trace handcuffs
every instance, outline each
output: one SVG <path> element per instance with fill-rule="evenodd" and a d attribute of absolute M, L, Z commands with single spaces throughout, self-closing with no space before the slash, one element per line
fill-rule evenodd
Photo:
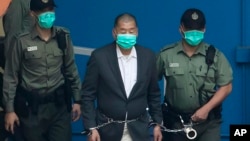
<path fill-rule="evenodd" d="M 165 126 L 161 125 L 160 126 L 161 130 L 167 132 L 183 132 L 183 130 L 186 134 L 186 137 L 191 140 L 195 139 L 197 137 L 197 133 L 195 129 L 193 129 L 193 125 L 196 125 L 190 120 L 191 121 L 187 124 L 185 124 L 184 121 L 180 115 L 179 116 L 179 117 L 183 126 L 183 128 L 181 129 L 167 129 Z M 111 120 L 113 119 L 107 121 L 107 122 L 97 126 L 98 127 L 91 128 L 93 129 L 97 129 L 97 130 L 109 124 L 114 123 L 127 123 L 132 122 L 137 120 L 133 119 L 135 120 L 127 120 L 123 121 L 117 120 Z M 92 134 L 91 130 L 85 130 L 80 133 L 83 135 L 91 136 L 90 135 Z M 148 127 L 150 128 L 151 127 L 157 125 L 157 123 L 155 123 L 151 120 L 149 123 Z"/>
<path fill-rule="evenodd" d="M 165 126 L 161 125 L 160 126 L 161 130 L 167 132 L 171 132 L 173 133 L 180 132 L 184 131 L 186 133 L 186 137 L 191 140 L 195 139 L 197 136 L 197 131 L 192 127 L 195 125 L 199 123 L 194 124 L 191 119 L 190 122 L 186 124 L 185 124 L 183 119 L 182 118 L 180 114 L 179 117 L 183 126 L 183 128 L 181 129 L 167 129 Z M 151 121 L 150 120 L 149 127 L 154 126 L 157 124 L 155 123 Z"/>

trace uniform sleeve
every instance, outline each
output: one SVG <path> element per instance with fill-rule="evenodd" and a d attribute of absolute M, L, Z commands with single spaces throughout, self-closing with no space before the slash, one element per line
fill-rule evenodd
<path fill-rule="evenodd" d="M 35 25 L 35 21 L 30 14 L 30 6 L 29 8 L 30 3 L 29 5 L 30 2 L 26 0 L 21 0 L 19 5 L 20 5 L 22 11 L 22 15 L 21 20 L 22 18 L 21 22 L 22 20 L 22 30 L 29 30 Z"/>
<path fill-rule="evenodd" d="M 20 79 L 18 78 L 20 71 L 21 62 L 22 58 L 22 49 L 20 41 L 16 38 L 14 38 L 13 41 L 13 47 L 10 48 L 13 48 L 10 54 L 6 58 L 5 70 L 4 74 L 3 85 L 3 102 L 6 108 L 6 112 L 14 112 L 14 100 L 16 93 L 16 88 L 19 81 L 22 81 L 17 79 Z"/>
<path fill-rule="evenodd" d="M 157 70 L 158 80 L 161 80 L 163 76 L 164 72 L 164 63 L 162 59 L 161 53 L 160 53 L 158 54 L 157 55 L 156 66 Z"/>
<path fill-rule="evenodd" d="M 216 81 L 217 85 L 222 86 L 229 84 L 233 79 L 233 72 L 230 64 L 225 56 L 222 52 L 218 52 L 217 57 L 218 55 L 217 60 L 217 64 L 216 62 L 217 66 L 216 77 Z"/>
<path fill-rule="evenodd" d="M 75 62 L 74 52 L 73 48 L 73 44 L 69 35 L 68 36 L 68 40 L 67 38 L 68 43 L 65 61 L 65 69 L 66 67 L 65 73 L 67 78 L 70 82 L 73 95 L 73 96 L 74 101 L 80 101 L 81 99 L 80 91 L 81 89 L 80 75 L 79 77 L 78 69 Z"/>
<path fill-rule="evenodd" d="M 21 30 L 22 20 L 22 11 L 21 6 L 19 2 L 20 1 L 13 0 L 15 1 L 12 1 L 8 8 L 6 15 L 4 17 L 4 29 L 6 34 L 5 43 L 5 55 L 7 56 L 12 54 L 7 54 L 10 49 L 10 45 L 12 40 L 13 40 L 15 33 L 19 32 Z"/>

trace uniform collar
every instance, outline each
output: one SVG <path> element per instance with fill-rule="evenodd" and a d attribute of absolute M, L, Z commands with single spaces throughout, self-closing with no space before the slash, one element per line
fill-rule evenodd
<path fill-rule="evenodd" d="M 183 52 L 184 54 L 183 46 L 182 45 L 182 41 L 178 41 L 180 42 L 177 42 L 177 46 L 176 49 L 177 53 Z"/>
<path fill-rule="evenodd" d="M 193 54 L 199 54 L 206 55 L 206 50 L 204 41 L 203 43 L 202 41 L 198 48 L 196 52 Z M 176 49 L 177 53 L 183 52 L 184 54 L 185 52 L 183 48 L 182 41 L 179 41 L 177 44 L 177 48 Z"/>
<path fill-rule="evenodd" d="M 31 38 L 33 39 L 37 37 L 41 38 L 40 37 L 38 31 L 36 30 L 36 26 L 34 26 L 31 31 Z M 50 29 L 52 30 L 52 34 L 51 38 L 54 38 L 56 35 L 56 28 L 54 26 Z"/>
<path fill-rule="evenodd" d="M 205 56 L 206 55 L 206 51 L 205 44 L 203 41 L 199 46 L 195 54 L 201 54 Z"/>

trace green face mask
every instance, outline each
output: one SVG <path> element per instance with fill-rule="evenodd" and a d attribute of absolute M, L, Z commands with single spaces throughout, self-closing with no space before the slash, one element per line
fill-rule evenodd
<path fill-rule="evenodd" d="M 190 30 L 192 31 L 188 31 L 184 32 L 184 37 L 187 43 L 192 46 L 197 46 L 204 38 L 204 32 L 196 30 Z"/>
<path fill-rule="evenodd" d="M 38 16 L 38 23 L 40 26 L 41 27 L 47 29 L 51 28 L 53 26 L 55 19 L 55 13 L 53 12 L 45 12 L 39 15 Z"/>
<path fill-rule="evenodd" d="M 136 43 L 136 35 L 132 34 L 117 34 L 117 38 L 116 42 L 121 48 L 126 49 L 131 49 Z"/>

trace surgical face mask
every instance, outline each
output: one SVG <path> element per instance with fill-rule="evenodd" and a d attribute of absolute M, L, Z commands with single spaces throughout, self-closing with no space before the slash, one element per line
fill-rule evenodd
<path fill-rule="evenodd" d="M 136 43 L 136 35 L 132 34 L 117 34 L 117 37 L 116 42 L 121 48 L 126 49 L 131 49 Z"/>
<path fill-rule="evenodd" d="M 55 12 L 43 12 L 45 13 L 40 13 L 42 14 L 38 15 L 38 23 L 41 28 L 49 29 L 50 28 L 53 26 L 55 19 Z"/>
<path fill-rule="evenodd" d="M 187 43 L 190 45 L 194 47 L 198 45 L 204 38 L 204 32 L 196 30 L 190 30 L 192 31 L 188 31 L 184 32 L 184 37 Z"/>

